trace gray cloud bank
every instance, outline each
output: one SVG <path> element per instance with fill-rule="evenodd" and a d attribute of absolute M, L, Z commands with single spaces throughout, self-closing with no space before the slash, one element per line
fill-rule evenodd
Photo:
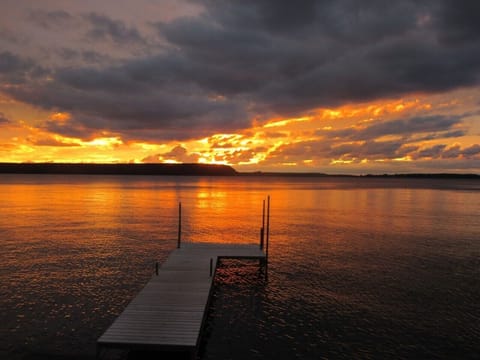
<path fill-rule="evenodd" d="M 146 51 L 121 60 L 93 65 L 95 52 L 91 52 L 91 61 L 82 66 L 43 68 L 33 59 L 25 59 L 9 52 L 0 53 L 0 72 L 1 90 L 18 100 L 43 108 L 72 112 L 74 118 L 69 122 L 61 124 L 50 122 L 44 126 L 58 133 L 87 137 L 94 132 L 108 130 L 130 138 L 165 140 L 180 140 L 202 136 L 219 131 L 232 131 L 249 127 L 254 117 L 261 119 L 271 115 L 296 116 L 321 106 L 336 106 L 344 103 L 399 96 L 412 92 L 441 92 L 460 87 L 478 85 L 480 72 L 480 27 L 476 17 L 480 12 L 479 1 L 427 0 L 422 2 L 411 0 L 391 2 L 373 0 L 360 2 L 352 0 L 293 1 L 207 0 L 198 2 L 205 8 L 201 15 L 150 24 L 157 37 L 158 47 L 154 54 Z M 31 12 L 30 21 L 46 31 L 59 31 L 58 26 L 82 26 L 86 39 L 111 45 L 147 47 L 153 44 L 134 26 L 98 13 L 76 15 L 59 10 L 52 12 Z M 383 133 L 402 134 L 419 126 L 417 121 L 380 124 L 368 129 L 370 138 Z M 422 120 L 431 122 L 432 131 L 450 130 L 452 124 L 447 119 L 435 118 Z M 68 44 L 62 44 L 63 56 L 86 56 L 86 52 L 68 48 Z M 354 138 L 356 134 L 337 134 Z"/>
<path fill-rule="evenodd" d="M 5 124 L 9 124 L 10 122 L 10 120 L 3 114 L 5 113 L 0 112 L 0 126 Z"/>

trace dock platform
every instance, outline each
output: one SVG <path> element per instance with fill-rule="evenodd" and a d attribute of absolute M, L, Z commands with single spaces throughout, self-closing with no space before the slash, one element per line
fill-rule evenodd
<path fill-rule="evenodd" d="M 266 258 L 265 252 L 257 245 L 205 243 L 182 243 L 181 247 L 173 251 L 147 284 L 125 309 L 114 322 L 97 341 L 97 358 L 101 349 L 106 348 L 123 348 L 140 350 L 173 352 L 178 351 L 190 353 L 195 358 L 208 308 L 216 266 L 220 258 L 258 259 L 264 262 Z"/>

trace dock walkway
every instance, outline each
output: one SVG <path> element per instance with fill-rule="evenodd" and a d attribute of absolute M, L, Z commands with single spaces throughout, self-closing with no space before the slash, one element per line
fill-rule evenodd
<path fill-rule="evenodd" d="M 194 357 L 198 348 L 201 332 L 208 308 L 215 270 L 219 259 L 223 258 L 256 259 L 265 260 L 265 252 L 257 245 L 250 245 L 198 243 L 182 243 L 182 247 L 174 250 L 158 271 L 136 297 L 131 302 L 115 321 L 97 341 L 97 357 L 101 348 L 108 347 L 162 351 L 187 351 Z"/>

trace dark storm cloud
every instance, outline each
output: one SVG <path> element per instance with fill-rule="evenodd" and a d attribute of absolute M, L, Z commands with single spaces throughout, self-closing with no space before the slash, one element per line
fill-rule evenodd
<path fill-rule="evenodd" d="M 45 81 L 41 80 L 31 81 L 29 86 L 21 86 L 7 89 L 8 93 L 15 98 L 46 109 L 67 111 L 74 114 L 73 119 L 67 123 L 61 124 L 51 121 L 47 122 L 46 127 L 51 131 L 70 136 L 89 137 L 88 131 L 108 130 L 127 134 L 133 130 L 162 130 L 163 133 L 155 133 L 159 139 L 168 139 L 172 136 L 177 139 L 185 139 L 201 135 L 208 135 L 210 132 L 243 128 L 249 125 L 245 108 L 242 103 L 227 98 L 217 99 L 202 91 L 196 83 L 187 83 L 186 77 L 181 81 L 175 81 L 182 71 L 182 65 L 172 60 L 171 56 L 160 56 L 130 62 L 125 65 L 101 69 L 91 68 L 66 68 L 57 70 L 53 80 Z M 11 56 L 6 56 L 3 68 L 0 55 L 0 70 L 14 69 L 21 74 L 23 69 L 22 62 Z"/>
<path fill-rule="evenodd" d="M 406 93 L 420 91 L 435 92 L 449 90 L 457 87 L 477 84 L 479 79 L 480 63 L 474 59 L 480 58 L 480 47 L 471 45 L 456 50 L 441 48 L 422 39 L 413 38 L 403 38 L 355 48 L 345 52 L 337 58 L 309 70 L 287 78 L 275 77 L 281 81 L 271 82 L 259 92 L 259 96 L 272 110 L 285 113 L 293 113 L 320 106 L 336 106 L 346 102 L 357 101 L 368 101 L 378 98 L 401 96 Z"/>
<path fill-rule="evenodd" d="M 90 64 L 100 64 L 108 62 L 106 61 L 111 61 L 111 57 L 105 54 L 90 50 L 84 50 L 80 52 L 80 57 L 85 63 Z"/>
<path fill-rule="evenodd" d="M 413 91 L 437 92 L 478 83 L 480 48 L 476 43 L 445 45 L 437 41 L 448 28 L 454 30 L 448 17 L 450 3 L 405 1 L 393 3 L 378 1 L 309 1 L 298 3 L 282 1 L 212 1 L 202 2 L 207 10 L 203 17 L 181 19 L 158 28 L 173 46 L 180 48 L 187 61 L 196 67 L 201 64 L 208 75 L 207 81 L 198 75 L 194 79 L 211 90 L 230 95 L 245 92 L 255 98 L 257 110 L 268 110 L 284 114 L 299 113 L 318 106 L 332 106 L 351 101 L 364 101 L 382 97 L 397 96 Z M 468 9 L 468 5 L 456 3 L 456 7 Z"/>
<path fill-rule="evenodd" d="M 86 35 L 93 40 L 108 40 L 118 44 L 133 43 L 143 43 L 144 39 L 136 28 L 127 26 L 123 21 L 118 20 L 114 20 L 102 14 L 90 13 L 83 16 L 83 18 L 90 24 L 90 28 Z"/>
<path fill-rule="evenodd" d="M 295 38 L 300 36 L 306 39 L 317 38 L 321 35 L 348 43 L 378 39 L 393 34 L 403 33 L 414 25 L 416 20 L 414 15 L 422 9 L 412 1 L 403 1 L 397 4 L 393 4 L 382 1 L 364 1 L 360 4 L 357 0 L 325 0 L 321 1 L 309 0 L 294 2 L 286 0 L 267 0 L 257 1 L 231 0 L 227 1 L 217 0 L 197 1 L 206 6 L 208 14 L 217 22 L 228 28 L 238 30 L 247 28 L 269 33 Z"/>
<path fill-rule="evenodd" d="M 210 23 L 200 19 L 189 19 L 180 19 L 168 24 L 158 24 L 158 29 L 166 39 L 180 49 L 174 56 L 173 60 L 178 63 L 176 76 L 185 81 L 191 81 L 208 90 L 219 94 L 232 96 L 237 94 L 254 92 L 266 83 L 272 75 L 269 62 L 274 55 L 285 55 L 279 51 L 272 51 L 269 37 L 253 31 L 245 30 L 239 32 Z"/>
<path fill-rule="evenodd" d="M 68 26 L 75 20 L 74 16 L 67 12 L 62 10 L 51 11 L 47 11 L 39 9 L 34 10 L 30 11 L 28 17 L 31 22 L 40 27 L 45 29 L 52 30 L 64 28 Z"/>
<path fill-rule="evenodd" d="M 21 36 L 16 33 L 9 28 L 5 27 L 1 27 L 0 30 L 0 41 L 5 41 L 3 42 L 14 44 L 18 44 L 25 43 L 26 41 L 24 36 Z"/>
<path fill-rule="evenodd" d="M 327 141 L 318 140 L 314 141 L 308 141 L 291 144 L 282 145 L 273 152 L 268 155 L 267 163 L 297 162 L 301 162 L 306 159 L 314 160 L 320 160 L 325 159 L 334 160 L 338 159 L 350 161 L 354 160 L 359 161 L 363 159 L 376 160 L 391 159 L 404 157 L 408 154 L 417 150 L 418 146 L 409 146 L 400 141 L 389 141 L 381 142 L 371 141 L 359 143 L 349 143 L 337 144 L 332 141 Z"/>
<path fill-rule="evenodd" d="M 306 0 L 296 3 L 286 0 L 280 0 L 276 1 L 268 1 L 258 2 L 260 16 L 264 19 L 265 23 L 268 28 L 276 31 L 285 32 L 306 26 L 314 20 L 315 16 L 315 6 L 316 0 Z"/>
<path fill-rule="evenodd" d="M 463 150 L 462 155 L 463 155 L 468 158 L 470 157 L 474 157 L 480 155 L 480 146 L 479 144 L 475 144 Z"/>
<path fill-rule="evenodd" d="M 332 146 L 326 155 L 331 158 L 354 159 L 367 159 L 371 160 L 378 159 L 385 159 L 400 158 L 405 156 L 418 148 L 414 146 L 405 146 L 402 141 L 385 141 L 379 142 L 371 140 L 360 144 L 344 144 L 336 146 Z"/>
<path fill-rule="evenodd" d="M 32 62 L 21 58 L 10 52 L 5 51 L 0 53 L 0 74 L 6 74 L 6 75 L 18 73 L 24 73 L 32 68 Z"/>
<path fill-rule="evenodd" d="M 33 79 L 44 76 L 48 74 L 47 70 L 35 64 L 32 60 L 20 57 L 8 51 L 0 52 L 0 89 L 6 86 L 10 86 L 13 84 L 17 86 L 24 85 L 31 79 Z M 8 94 L 9 90 L 4 89 Z"/>
<path fill-rule="evenodd" d="M 91 118 L 78 118 L 78 116 L 74 118 L 67 121 L 60 122 L 50 119 L 49 119 L 41 126 L 42 130 L 62 135 L 67 137 L 78 138 L 85 140 L 90 140 L 94 138 L 96 134 L 99 130 L 104 129 L 100 123 L 90 127 L 87 125 L 91 120 Z"/>
<path fill-rule="evenodd" d="M 183 93 L 184 89 L 155 87 L 141 81 L 134 81 L 126 74 L 121 73 L 101 74 L 104 76 L 95 77 L 96 71 L 88 71 L 81 74 L 62 74 L 63 83 L 58 83 L 44 88 L 36 94 L 26 93 L 16 93 L 18 98 L 34 98 L 41 105 L 52 109 L 59 105 L 67 111 L 74 111 L 81 108 L 82 119 L 81 123 L 92 129 L 109 129 L 114 131 L 144 129 L 190 129 L 217 130 L 228 129 L 235 124 L 240 128 L 245 126 L 242 122 L 245 117 L 242 106 L 230 101 L 219 101 L 211 100 L 197 92 Z"/>
<path fill-rule="evenodd" d="M 303 160 L 308 159 L 321 162 L 325 159 L 330 161 L 335 160 L 350 161 L 358 163 L 364 159 L 371 161 L 376 160 L 387 161 L 402 158 L 408 156 L 412 159 L 419 161 L 430 160 L 446 161 L 473 160 L 480 160 L 480 145 L 476 144 L 468 147 L 463 148 L 459 145 L 449 147 L 444 144 L 440 144 L 425 148 L 415 145 L 406 144 L 401 141 L 376 141 L 373 140 L 364 142 L 338 144 L 332 141 L 308 141 L 282 145 L 270 154 L 263 164 L 276 164 L 286 162 L 294 162 L 301 163 Z"/>
<path fill-rule="evenodd" d="M 0 126 L 7 124 L 9 124 L 11 121 L 3 114 L 5 113 L 0 112 Z"/>
<path fill-rule="evenodd" d="M 43 108 L 69 111 L 74 115 L 71 124 L 62 124 L 65 131 L 69 128 L 95 131 L 103 129 L 146 136 L 154 133 L 164 139 L 171 137 L 178 139 L 192 138 L 209 132 L 234 130 L 250 127 L 253 114 L 260 119 L 273 115 L 289 116 L 303 114 L 315 108 L 403 95 L 412 92 L 439 92 L 479 84 L 480 64 L 479 26 L 475 16 L 478 4 L 468 1 L 422 1 L 408 0 L 395 2 L 342 0 L 306 1 L 297 2 L 272 0 L 198 0 L 204 7 L 203 14 L 154 25 L 163 44 L 156 54 L 132 57 L 109 64 L 92 53 L 92 65 L 79 68 L 66 67 L 53 69 L 48 80 L 29 82 L 27 86 L 4 90 L 14 97 Z M 134 26 L 98 13 L 75 15 L 62 11 L 46 12 L 37 11 L 31 14 L 32 21 L 41 26 L 81 21 L 81 30 L 92 40 L 116 45 L 147 44 L 145 38 Z M 429 136 L 439 136 L 434 132 L 444 132 L 454 136 L 462 130 L 453 129 L 462 119 L 437 116 L 374 125 L 362 130 L 337 132 L 337 136 L 368 141 L 383 135 L 410 136 L 419 132 Z M 12 54 L 1 53 L 0 68 L 12 67 L 20 75 L 22 63 Z M 63 57 L 85 56 L 78 49 L 63 52 Z"/>
<path fill-rule="evenodd" d="M 438 144 L 440 145 L 436 145 L 429 148 L 424 149 L 420 151 L 414 155 L 414 159 L 425 158 L 439 158 L 446 147 L 446 145 L 442 144 Z"/>
<path fill-rule="evenodd" d="M 90 50 L 80 50 L 69 48 L 63 47 L 55 51 L 55 53 L 68 63 L 68 62 L 72 62 L 81 61 L 81 63 L 92 65 L 105 64 L 112 61 L 111 57 L 105 54 L 100 53 L 96 51 Z"/>
<path fill-rule="evenodd" d="M 439 28 L 439 38 L 447 43 L 454 44 L 460 42 L 475 42 L 480 40 L 480 23 L 478 20 L 478 15 L 480 12 L 480 3 L 475 0 L 466 0 L 462 1 L 446 0 L 444 5 L 441 9 L 436 20 Z"/>
<path fill-rule="evenodd" d="M 447 145 L 443 144 L 439 144 L 428 148 L 423 149 L 413 154 L 412 158 L 417 159 L 427 158 L 436 159 L 453 159 L 457 158 L 470 159 L 476 159 L 480 160 L 480 145 L 476 144 L 462 149 L 459 145 L 457 145 L 447 148 Z"/>
<path fill-rule="evenodd" d="M 405 119 L 399 119 L 382 122 L 378 122 L 363 128 L 352 128 L 330 131 L 317 131 L 316 135 L 322 135 L 332 139 L 337 138 L 353 140 L 369 140 L 389 135 L 395 135 L 405 137 L 428 133 L 422 139 L 426 140 L 441 137 L 455 137 L 464 135 L 463 130 L 457 130 L 449 131 L 453 127 L 462 123 L 462 117 L 458 116 L 445 116 L 437 115 L 433 116 L 414 117 Z"/>
<path fill-rule="evenodd" d="M 443 158 L 449 159 L 453 159 L 458 157 L 461 153 L 461 147 L 458 145 L 454 145 L 456 146 L 451 147 L 443 152 L 442 155 Z"/>
<path fill-rule="evenodd" d="M 414 138 L 415 141 L 425 141 L 438 139 L 455 138 L 461 137 L 467 135 L 467 131 L 465 130 L 453 130 L 455 131 L 439 132 L 433 133 L 421 136 L 416 135 Z"/>
<path fill-rule="evenodd" d="M 86 38 L 91 40 L 98 41 L 110 42 L 118 45 L 125 44 L 129 45 L 134 44 L 145 44 L 146 41 L 137 29 L 133 26 L 129 26 L 120 20 L 113 19 L 106 15 L 93 12 L 81 14 L 73 14 L 62 10 L 52 11 L 48 11 L 37 9 L 30 11 L 28 18 L 33 24 L 46 30 L 55 31 L 63 31 L 74 30 L 80 33 L 84 33 Z"/>

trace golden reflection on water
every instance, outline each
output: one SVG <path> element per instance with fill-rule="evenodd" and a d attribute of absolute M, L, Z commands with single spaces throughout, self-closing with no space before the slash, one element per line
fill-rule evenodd
<path fill-rule="evenodd" d="M 480 203 L 480 192 L 450 188 L 452 183 L 435 182 L 437 189 L 428 183 L 411 181 L 408 186 L 393 180 L 381 184 L 370 179 L 324 179 L 145 177 L 16 176 L 0 176 L 0 294 L 0 308 L 4 309 L 0 333 L 8 335 L 0 340 L 0 349 L 37 349 L 48 344 L 77 355 L 85 351 L 94 352 L 96 339 L 150 277 L 156 261 L 162 262 L 177 245 L 178 202 L 182 203 L 182 240 L 189 241 L 259 243 L 263 199 L 271 195 L 271 281 L 268 289 L 270 298 L 284 304 L 302 294 L 301 300 L 315 310 L 333 298 L 333 311 L 341 311 L 338 303 L 369 308 L 375 299 L 383 307 L 392 285 L 401 281 L 401 288 L 408 288 L 421 266 L 431 261 L 436 267 L 427 268 L 414 291 L 423 289 L 423 283 L 431 280 L 431 271 L 440 271 L 438 278 L 455 287 L 458 281 L 440 272 L 451 263 L 467 277 L 475 263 L 471 258 L 480 253 L 478 242 Z M 371 289 L 383 281 L 385 290 L 379 300 Z M 472 299 L 473 295 L 463 288 L 459 299 Z M 401 293 L 391 295 L 390 301 L 397 307 L 395 296 L 408 296 Z M 316 322 L 311 328 L 298 330 L 314 333 L 318 327 Z M 310 318 L 294 317 L 292 321 L 306 321 Z M 291 290 L 285 291 L 284 282 L 289 282 Z M 446 257 L 447 263 L 434 263 Z M 279 318 L 276 310 L 271 319 Z M 376 329 L 382 323 L 371 325 Z"/>
<path fill-rule="evenodd" d="M 462 221 L 448 222 L 459 215 L 468 215 L 477 210 L 471 201 L 464 201 L 465 196 L 458 192 L 411 188 L 346 188 L 327 182 L 319 186 L 318 181 L 283 181 L 276 179 L 247 180 L 198 178 L 186 179 L 143 178 L 135 179 L 122 177 L 100 178 L 91 177 L 82 179 L 63 177 L 53 184 L 47 178 L 21 183 L 9 181 L 0 184 L 2 193 L 2 216 L 0 223 L 11 228 L 53 228 L 83 226 L 93 229 L 109 229 L 113 232 L 120 229 L 129 228 L 151 232 L 152 236 L 165 236 L 165 229 L 170 232 L 169 238 L 176 238 L 177 210 L 178 201 L 183 203 L 183 234 L 188 241 L 256 242 L 261 224 L 262 202 L 269 193 L 272 199 L 273 232 L 288 232 L 288 226 L 304 226 L 302 233 L 320 226 L 364 232 L 393 231 L 406 234 L 418 228 L 444 228 L 446 223 L 457 228 Z M 287 237 L 280 237 L 282 241 L 294 241 Z"/>

